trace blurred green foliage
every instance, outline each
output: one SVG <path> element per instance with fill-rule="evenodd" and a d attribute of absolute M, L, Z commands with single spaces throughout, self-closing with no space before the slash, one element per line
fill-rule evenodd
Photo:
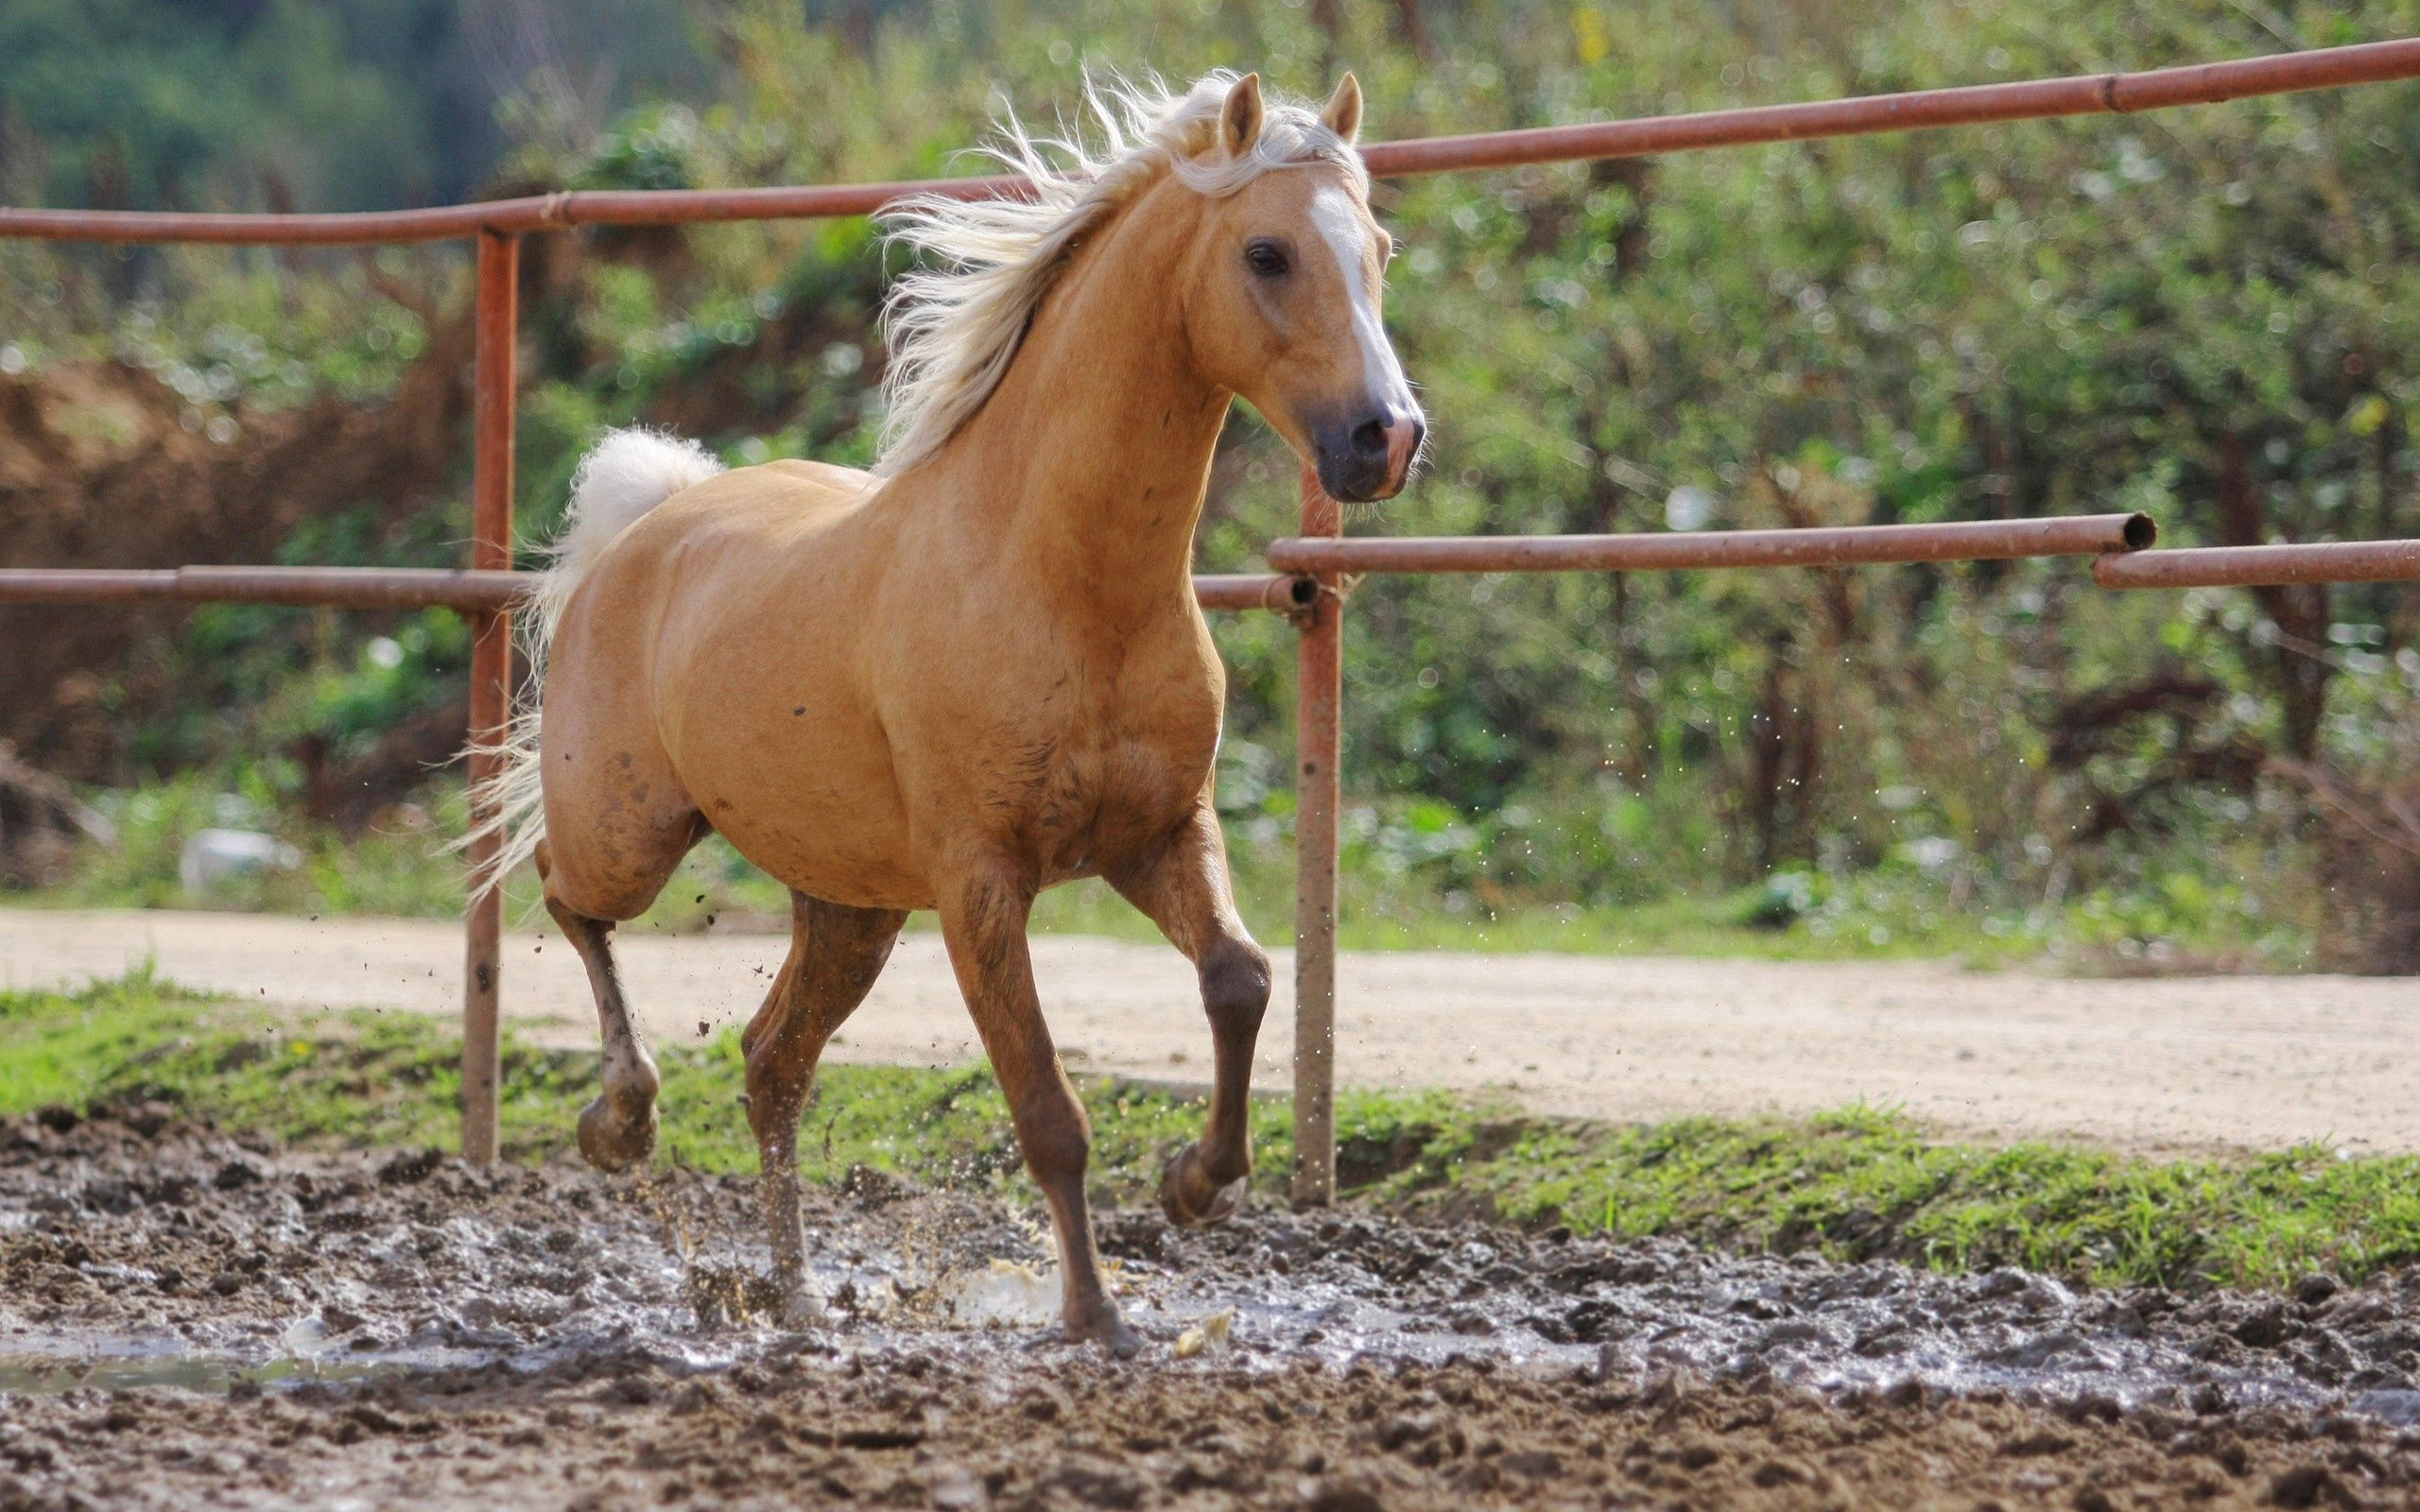
<path fill-rule="evenodd" d="M 137 208 L 364 209 L 457 198 L 474 191 L 512 142 L 512 129 L 560 141 L 567 130 L 586 136 L 616 99 L 702 77 L 695 30 L 683 7 L 660 0 L 515 0 L 491 5 L 458 5 L 453 0 L 13 0 L 0 10 L 0 185 L 11 201 Z"/>
<path fill-rule="evenodd" d="M 2144 507 L 2175 543 L 2415 534 L 2420 91 L 2395 84 L 2121 118 L 2022 124 L 1403 180 L 1376 193 L 1401 246 L 1388 318 L 1433 416 L 1434 465 L 1403 500 L 1353 517 L 1363 532 L 1523 532 L 1945 520 Z M 2302 770 L 2392 773 L 2415 732 L 2420 601 L 2402 589 L 2106 594 L 2073 561 L 1818 573 L 1370 580 L 1349 618 L 1347 865 L 1370 926 L 1411 939 L 1427 926 L 1602 940 L 1547 919 L 1646 917 L 1677 897 L 1708 927 L 1829 950 L 1954 941 L 1985 954 L 2062 941 L 2126 959 L 2302 964 L 2323 921 Z M 656 71 L 632 73 L 600 130 L 569 134 L 544 81 L 498 91 L 493 184 L 666 188 L 946 174 L 1003 105 L 1042 120 L 1074 106 L 1080 70 L 1251 66 L 1301 95 L 1357 67 L 1378 137 L 1474 130 L 2200 60 L 2411 33 L 2420 5 L 1978 4 L 1978 0 L 1248 5 L 1229 0 L 812 5 L 620 0 Z M 599 426 L 644 420 L 702 434 L 734 462 L 870 455 L 885 254 L 864 222 L 604 232 L 557 243 L 526 303 L 521 517 L 534 534 L 552 524 L 579 452 Z M 464 284 L 450 252 L 403 251 L 345 265 L 177 252 L 124 295 L 81 254 L 0 248 L 21 358 L 127 351 L 236 406 L 390 387 Z M 200 616 L 178 654 L 208 666 L 221 696 L 142 747 L 154 770 L 228 763 L 308 726 L 357 742 L 449 691 L 461 649 L 434 625 L 278 638 L 245 610 Z M 1218 622 L 1234 678 L 1220 798 L 1258 918 L 1284 919 L 1292 632 L 1265 615 Z M 276 5 L 212 32 L 231 79 L 360 69 L 410 95 L 420 55 L 365 51 L 367 0 L 297 18 Z M 0 115 L 71 168 L 101 127 L 35 102 L 101 11 L 29 0 L 0 29 Z M 1248 414 L 1221 451 L 1201 543 L 1204 569 L 1243 569 L 1293 523 L 1292 461 Z M 299 560 L 446 560 L 465 523 L 450 500 L 409 525 L 297 542 Z M 264 149 L 222 114 L 191 129 L 189 191 L 241 203 Z M 307 123 L 304 96 L 263 85 L 213 96 L 214 111 Z M 365 662 L 370 634 L 406 646 L 404 664 Z"/>

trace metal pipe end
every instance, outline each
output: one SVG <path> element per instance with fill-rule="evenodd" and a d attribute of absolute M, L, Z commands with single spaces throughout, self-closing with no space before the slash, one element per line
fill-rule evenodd
<path fill-rule="evenodd" d="M 2156 521 L 2147 513 L 2135 512 L 2127 516 L 2121 530 L 2121 537 L 2128 551 L 2143 550 L 2154 544 L 2159 534 Z"/>
<path fill-rule="evenodd" d="M 1316 578 L 1305 575 L 1297 575 L 1290 578 L 1287 590 L 1288 597 L 1297 609 L 1307 610 L 1315 605 L 1319 597 L 1320 584 Z"/>

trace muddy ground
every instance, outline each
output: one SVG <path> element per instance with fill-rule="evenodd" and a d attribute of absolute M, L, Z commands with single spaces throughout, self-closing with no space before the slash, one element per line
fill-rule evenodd
<path fill-rule="evenodd" d="M 139 1106 L 84 1121 L 63 1113 L 0 1124 L 0 1506 L 743 1506 L 1162 1507 L 2394 1505 L 2420 1503 L 2420 1272 L 2346 1289 L 2316 1276 L 2284 1297 L 2081 1291 L 2019 1271 L 1941 1279 L 1892 1265 L 1719 1257 L 1684 1246 L 1261 1211 L 1214 1233 L 1172 1233 L 1151 1213 L 1113 1214 L 1104 1235 L 1148 1352 L 1125 1365 L 1053 1338 L 1046 1246 L 1029 1215 L 992 1198 L 910 1189 L 871 1174 L 809 1200 L 828 1318 L 799 1330 L 757 1318 L 747 1277 L 763 1260 L 746 1184 L 682 1176 L 608 1181 L 569 1164 L 477 1174 L 434 1155 L 346 1156 L 261 1149 Z"/>

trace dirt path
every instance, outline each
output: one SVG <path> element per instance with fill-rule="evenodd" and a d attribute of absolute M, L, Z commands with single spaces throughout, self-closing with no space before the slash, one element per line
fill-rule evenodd
<path fill-rule="evenodd" d="M 1538 1111 L 1626 1120 L 1832 1108 L 1858 1100 L 1903 1108 L 1948 1133 L 1990 1139 L 2058 1137 L 2148 1152 L 2277 1147 L 2313 1138 L 2362 1152 L 2420 1151 L 2420 988 L 2409 981 L 2321 976 L 2073 981 L 1917 963 L 1768 963 L 1723 960 L 1404 953 L 1347 954 L 1340 967 L 1340 1074 L 1348 1085 L 1507 1088 Z M 113 976 L 147 958 L 171 981 L 306 1008 L 374 1005 L 445 1015 L 458 1010 L 460 932 L 445 922 L 153 912 L 0 911 L 0 986 L 27 987 Z M 1045 1003 L 1071 1066 L 1183 1082 L 1207 1078 L 1208 1047 L 1189 967 L 1169 950 L 1084 937 L 1044 936 L 1034 947 Z M 635 1003 L 659 1040 L 745 1022 L 786 948 L 786 936 L 639 934 L 627 938 L 622 955 Z M 908 935 L 869 1003 L 834 1045 L 840 1059 L 947 1065 L 980 1055 L 936 935 Z M 554 1042 L 589 1043 L 593 1021 L 579 965 L 558 936 L 511 937 L 505 956 L 507 1010 L 526 1033 Z M 1291 1043 L 1290 962 L 1280 954 L 1278 996 L 1262 1040 L 1261 1081 L 1284 1087 Z"/>

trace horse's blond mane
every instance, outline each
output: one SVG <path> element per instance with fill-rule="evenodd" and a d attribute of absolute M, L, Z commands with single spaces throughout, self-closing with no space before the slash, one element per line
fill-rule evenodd
<path fill-rule="evenodd" d="M 1310 108 L 1270 102 L 1253 150 L 1233 158 L 1215 146 L 1221 106 L 1237 75 L 1222 70 L 1206 75 L 1179 94 L 1155 78 L 1084 82 L 1084 111 L 1093 120 L 1088 133 L 1080 121 L 1062 138 L 1035 137 L 1010 112 L 998 121 L 999 139 L 981 151 L 1033 185 L 1029 198 L 960 200 L 925 194 L 897 201 L 880 216 L 889 236 L 928 259 L 893 282 L 884 302 L 884 327 L 890 356 L 883 385 L 888 405 L 875 472 L 892 475 L 932 455 L 977 411 L 1006 373 L 1031 319 L 1083 235 L 1167 174 L 1211 198 L 1233 194 L 1269 170 L 1327 162 L 1340 167 L 1365 194 L 1368 180 L 1358 154 Z"/>

